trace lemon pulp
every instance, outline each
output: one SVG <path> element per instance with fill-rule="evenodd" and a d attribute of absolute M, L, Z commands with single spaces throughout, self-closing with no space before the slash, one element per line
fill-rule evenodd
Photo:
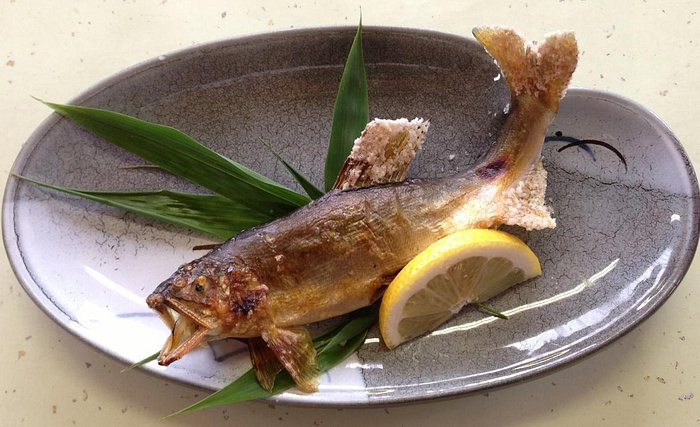
<path fill-rule="evenodd" d="M 483 229 L 473 229 L 454 233 L 434 243 L 409 262 L 388 287 L 381 302 L 379 325 L 382 336 L 387 346 L 391 348 L 436 328 L 460 310 L 465 304 L 484 301 L 516 284 L 541 274 L 539 260 L 526 244 L 516 237 L 502 231 Z"/>

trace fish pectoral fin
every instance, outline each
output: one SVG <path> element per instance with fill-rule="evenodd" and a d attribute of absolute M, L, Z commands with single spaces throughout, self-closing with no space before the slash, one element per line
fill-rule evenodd
<path fill-rule="evenodd" d="M 275 354 L 261 337 L 248 338 L 248 347 L 252 364 L 257 378 L 260 384 L 266 391 L 271 392 L 274 386 L 275 377 L 283 368 L 283 366 Z"/>
<path fill-rule="evenodd" d="M 308 392 L 312 392 L 317 390 L 317 378 L 319 371 L 316 356 L 316 351 L 309 333 L 307 329 L 303 327 L 297 327 L 281 328 L 273 325 L 262 332 L 262 338 L 270 349 L 275 355 L 292 377 L 301 391 Z"/>

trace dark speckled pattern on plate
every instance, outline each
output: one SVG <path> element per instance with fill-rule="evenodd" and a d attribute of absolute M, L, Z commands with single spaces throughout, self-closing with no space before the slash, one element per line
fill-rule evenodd
<path fill-rule="evenodd" d="M 549 174 L 548 196 L 558 221 L 557 229 L 530 233 L 511 229 L 526 240 L 542 260 L 544 275 L 494 298 L 489 304 L 511 315 L 511 321 L 496 320 L 468 308 L 433 333 L 388 352 L 373 334 L 343 375 L 333 371 L 319 393 L 313 395 L 283 394 L 279 401 L 319 405 L 348 405 L 397 403 L 453 395 L 511 383 L 560 366 L 589 353 L 623 334 L 658 308 L 680 282 L 695 251 L 698 235 L 697 181 L 680 144 L 661 122 L 636 103 L 602 91 L 571 89 L 550 132 L 561 131 L 565 136 L 603 140 L 617 147 L 627 159 L 628 171 L 610 151 L 594 146 L 591 153 L 576 147 L 558 153 L 564 142 L 547 142 L 543 155 Z M 273 33 L 209 44 L 166 55 L 127 70 L 95 86 L 74 100 L 78 104 L 108 108 L 177 127 L 209 146 L 290 186 L 295 183 L 262 147 L 260 137 L 319 184 L 337 84 L 355 29 L 343 28 Z M 196 256 L 189 248 L 205 240 L 199 235 L 9 180 L 3 208 L 3 236 L 14 270 L 32 298 L 61 325 L 104 351 L 126 361 L 135 361 L 159 347 L 167 331 L 146 308 L 142 298 L 179 264 Z M 509 98 L 493 62 L 474 41 L 439 33 L 391 28 L 365 28 L 364 41 L 372 118 L 423 117 L 432 120 L 427 142 L 412 168 L 413 177 L 445 176 L 466 170 L 487 150 L 496 137 Z M 57 184 L 104 189 L 195 189 L 192 185 L 153 169 L 120 169 L 142 161 L 103 142 L 63 119 L 52 116 L 30 137 L 12 171 Z M 162 376 L 206 387 L 220 387 L 247 366 L 244 351 L 219 363 L 203 350 L 168 368 L 149 368 Z"/>

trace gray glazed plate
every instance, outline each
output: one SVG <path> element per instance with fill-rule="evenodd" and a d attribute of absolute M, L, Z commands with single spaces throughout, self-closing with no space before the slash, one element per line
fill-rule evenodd
<path fill-rule="evenodd" d="M 289 403 L 343 406 L 397 403 L 456 395 L 512 383 L 562 366 L 592 352 L 624 334 L 656 310 L 679 284 L 693 257 L 698 237 L 698 184 L 688 159 L 669 129 L 642 106 L 614 94 L 574 88 L 568 94 L 552 127 L 543 154 L 549 177 L 548 199 L 558 220 L 557 229 L 527 233 L 513 228 L 541 258 L 544 275 L 492 299 L 490 305 L 512 316 L 505 322 L 467 308 L 435 332 L 388 352 L 373 330 L 358 354 L 323 376 L 319 393 L 305 395 L 289 391 L 273 399 Z M 260 137 L 319 184 L 336 89 L 355 29 L 333 28 L 265 34 L 193 47 L 140 64 L 101 82 L 72 101 L 77 104 L 107 108 L 180 128 L 210 147 L 293 187 L 293 181 L 260 143 Z M 158 350 L 169 331 L 145 306 L 144 297 L 179 265 L 199 255 L 190 248 L 210 241 L 200 235 L 9 179 L 3 206 L 4 242 L 15 273 L 33 300 L 63 327 L 103 351 L 129 364 Z M 433 32 L 386 28 L 365 28 L 364 39 L 372 118 L 425 117 L 433 122 L 425 146 L 412 168 L 412 177 L 445 176 L 467 169 L 489 148 L 502 122 L 509 94 L 492 60 L 471 40 Z M 12 172 L 56 184 L 97 189 L 124 190 L 167 188 L 194 191 L 192 185 L 154 169 L 123 169 L 143 162 L 52 114 L 31 137 L 17 159 Z M 146 369 L 164 377 L 212 389 L 221 387 L 248 368 L 247 351 L 232 341 L 194 352 L 168 368 L 149 365 Z M 558 151 L 570 138 L 603 140 L 618 148 L 626 159 L 627 169 L 612 152 L 596 146 Z"/>

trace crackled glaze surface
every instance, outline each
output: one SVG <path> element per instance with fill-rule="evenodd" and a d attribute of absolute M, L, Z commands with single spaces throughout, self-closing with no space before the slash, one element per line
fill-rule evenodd
<path fill-rule="evenodd" d="M 418 396 L 447 395 L 499 385 L 530 376 L 575 359 L 613 340 L 652 312 L 675 287 L 694 251 L 697 239 L 697 184 L 685 156 L 674 148 L 675 141 L 654 117 L 629 101 L 610 94 L 576 89 L 569 92 L 551 129 L 550 139 L 558 132 L 580 138 L 602 140 L 618 148 L 626 158 L 628 170 L 612 152 L 594 146 L 591 153 L 578 147 L 558 152 L 567 142 L 554 140 L 545 144 L 544 162 L 549 174 L 547 195 L 559 224 L 556 229 L 526 233 L 514 228 L 510 230 L 523 238 L 540 257 L 544 275 L 490 300 L 491 305 L 511 316 L 509 322 L 486 317 L 469 307 L 430 335 L 389 352 L 378 343 L 366 346 L 359 353 L 366 365 L 380 368 L 365 370 L 371 400 L 379 402 L 414 399 Z"/>
<path fill-rule="evenodd" d="M 550 173 L 548 195 L 559 223 L 555 230 L 527 233 L 515 229 L 542 259 L 544 275 L 496 298 L 489 304 L 513 315 L 510 321 L 499 321 L 466 309 L 439 330 L 390 352 L 381 345 L 374 330 L 359 354 L 324 376 L 320 393 L 309 395 L 287 393 L 276 398 L 288 402 L 335 405 L 401 402 L 452 395 L 510 383 L 562 365 L 604 345 L 647 317 L 669 296 L 685 272 L 697 245 L 697 181 L 684 153 L 668 129 L 641 106 L 611 94 L 573 89 L 564 101 L 550 134 L 561 131 L 564 137 L 605 140 L 626 156 L 628 171 L 612 153 L 600 148 L 556 150 L 566 143 L 554 141 L 545 144 L 544 163 Z M 328 29 L 263 35 L 212 44 L 168 55 L 134 67 L 93 88 L 75 100 L 78 104 L 108 108 L 177 127 L 209 146 L 288 185 L 295 185 L 280 165 L 261 148 L 260 137 L 319 183 L 335 93 L 354 29 Z M 3 210 L 4 240 L 16 273 L 33 299 L 59 323 L 102 350 L 131 363 L 158 349 L 168 331 L 146 307 L 143 298 L 178 265 L 197 256 L 190 247 L 209 241 L 200 235 L 10 180 Z M 370 115 L 380 117 L 423 117 L 432 120 L 428 139 L 410 174 L 415 177 L 446 176 L 466 169 L 490 147 L 501 123 L 509 95 L 492 61 L 471 41 L 442 34 L 407 30 L 366 28 L 364 44 L 370 91 Z M 15 164 L 13 172 L 62 185 L 115 190 L 167 188 L 196 191 L 192 185 L 153 169 L 122 169 L 142 161 L 53 116 L 32 136 Z M 149 367 L 162 376 L 217 389 L 248 367 L 245 351 L 235 343 L 219 343 L 210 350 L 202 350 L 167 368 Z"/>

